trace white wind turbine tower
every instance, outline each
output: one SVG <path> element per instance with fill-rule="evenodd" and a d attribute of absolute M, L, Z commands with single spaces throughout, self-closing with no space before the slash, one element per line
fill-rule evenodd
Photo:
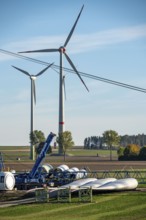
<path fill-rule="evenodd" d="M 77 70 L 75 66 L 69 57 L 66 52 L 66 47 L 68 44 L 71 38 L 78 21 L 82 12 L 84 5 L 83 5 L 74 24 L 63 46 L 62 46 L 58 48 L 49 49 L 45 49 L 30 51 L 18 52 L 20 53 L 24 53 L 41 52 L 59 52 L 60 54 L 60 73 L 59 90 L 59 132 L 58 132 L 59 134 L 64 132 L 65 128 L 64 113 L 64 96 L 63 87 L 64 83 L 63 66 L 63 54 L 64 54 L 68 62 L 72 68 L 78 76 L 88 91 L 89 91 L 87 87 Z M 59 146 L 59 152 L 60 154 L 63 153 L 63 146 Z"/>
<path fill-rule="evenodd" d="M 50 67 L 51 67 L 52 64 L 51 64 L 37 74 L 36 75 L 32 75 L 30 74 L 26 71 L 21 69 L 14 66 L 11 67 L 13 67 L 19 71 L 20 71 L 26 75 L 30 77 L 31 83 L 31 111 L 30 116 L 31 114 L 30 130 L 30 134 L 33 134 L 34 128 L 34 116 L 33 111 L 34 113 L 34 101 L 36 105 L 36 96 L 35 81 L 37 77 L 41 75 Z M 35 159 L 34 156 L 34 148 L 33 143 L 30 143 L 30 159 L 34 160 Z"/>

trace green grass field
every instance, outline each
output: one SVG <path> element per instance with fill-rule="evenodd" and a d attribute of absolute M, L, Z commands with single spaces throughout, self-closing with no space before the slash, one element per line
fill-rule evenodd
<path fill-rule="evenodd" d="M 0 220 L 24 220 L 28 219 L 33 220 L 78 220 L 108 220 L 146 220 L 146 192 L 140 192 L 136 191 L 134 192 L 122 192 L 110 194 L 103 194 L 93 195 L 93 203 L 78 203 L 77 198 L 73 198 L 72 203 L 46 203 L 36 204 L 38 203 L 33 204 L 16 206 L 5 208 L 0 208 Z"/>
<path fill-rule="evenodd" d="M 5 161 L 15 160 L 14 161 L 19 157 L 22 159 L 20 160 L 29 160 L 30 150 L 29 146 L 0 146 L 0 152 L 2 152 Z M 110 152 L 108 151 L 110 150 L 96 150 L 78 149 L 74 148 L 67 151 L 66 154 L 73 156 L 97 156 L 97 153 L 99 157 L 109 157 Z M 114 157 L 117 156 L 117 151 L 113 149 L 112 154 Z M 56 149 L 55 150 L 53 149 L 52 153 L 58 153 Z"/>
<path fill-rule="evenodd" d="M 109 156 L 110 153 L 109 150 L 88 150 L 84 149 L 80 150 L 82 149 L 77 150 L 71 149 L 73 150 L 69 150 L 66 152 L 75 156 L 97 156 L 97 152 L 99 156 Z M 112 151 L 113 156 L 117 156 L 117 151 L 115 150 Z"/>

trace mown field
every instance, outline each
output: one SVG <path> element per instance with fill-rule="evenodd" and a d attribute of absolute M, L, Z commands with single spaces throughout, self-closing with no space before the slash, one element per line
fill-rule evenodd
<path fill-rule="evenodd" d="M 86 219 L 93 220 L 146 220 L 146 192 L 140 192 L 136 191 L 134 192 L 120 192 L 107 194 L 103 194 L 93 195 L 93 203 L 79 203 L 75 197 L 71 203 L 47 203 L 22 205 L 4 208 L 0 208 L 0 220 L 24 220 L 28 219 L 33 220 L 78 220 L 88 220 Z"/>
<path fill-rule="evenodd" d="M 18 156 L 21 160 L 29 161 L 30 149 L 28 146 L 0 146 L 0 151 L 3 155 L 5 161 L 16 160 L 17 160 Z M 110 153 L 109 150 L 90 150 L 84 149 L 78 148 L 80 149 L 74 148 L 67 151 L 66 154 L 70 156 L 88 156 L 97 157 L 97 153 L 99 157 L 103 157 L 104 158 L 109 157 Z M 113 157 L 116 157 L 117 159 L 117 152 L 118 151 L 114 150 L 112 152 Z M 56 149 L 52 149 L 52 155 L 54 155 L 58 153 Z M 46 157 L 50 157 L 50 155 L 46 155 Z"/>

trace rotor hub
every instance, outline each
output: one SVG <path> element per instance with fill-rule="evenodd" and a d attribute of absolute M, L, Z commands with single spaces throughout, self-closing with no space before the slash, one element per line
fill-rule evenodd
<path fill-rule="evenodd" d="M 65 47 L 60 47 L 60 52 L 64 53 L 66 51 Z"/>
<path fill-rule="evenodd" d="M 32 75 L 29 77 L 33 80 L 36 80 L 36 76 Z"/>

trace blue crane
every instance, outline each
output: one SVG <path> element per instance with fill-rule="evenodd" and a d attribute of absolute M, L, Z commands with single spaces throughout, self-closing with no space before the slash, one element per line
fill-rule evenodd
<path fill-rule="evenodd" d="M 35 164 L 34 165 L 29 173 L 23 173 L 22 175 L 22 173 L 15 176 L 16 182 L 16 187 L 19 186 L 22 188 L 21 185 L 22 183 L 23 187 L 26 183 L 27 184 L 34 182 L 36 183 L 43 182 L 44 177 L 39 174 L 40 175 L 36 175 L 37 171 L 38 173 L 38 168 L 39 168 L 41 163 L 45 157 L 47 152 L 50 147 L 50 144 L 53 139 L 54 136 L 56 136 L 55 134 L 51 132 L 48 136 L 40 153 L 36 160 Z"/>
<path fill-rule="evenodd" d="M 41 163 L 45 157 L 48 150 L 50 146 L 50 144 L 52 140 L 55 135 L 55 134 L 51 132 L 48 136 L 49 137 L 45 140 L 47 141 L 45 142 L 43 147 L 38 157 L 37 158 L 37 159 L 32 169 L 29 174 L 29 178 L 31 179 L 34 178 L 37 171 Z"/>

